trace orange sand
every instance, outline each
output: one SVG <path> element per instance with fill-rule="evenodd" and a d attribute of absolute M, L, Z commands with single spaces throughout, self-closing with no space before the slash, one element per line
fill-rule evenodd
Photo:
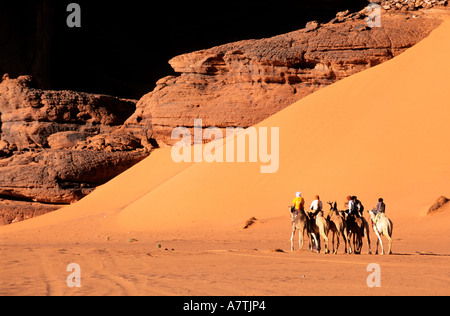
<path fill-rule="evenodd" d="M 147 159 L 106 184 L 78 203 L 47 215 L 0 229 L 0 294 L 69 295 L 300 295 L 319 290 L 324 295 L 378 294 L 423 295 L 450 294 L 450 210 L 447 206 L 442 213 L 426 217 L 427 210 L 440 195 L 450 196 L 449 180 L 450 176 L 450 63 L 450 21 L 447 20 L 425 40 L 393 60 L 343 80 L 300 101 L 255 127 L 280 127 L 280 167 L 276 174 L 260 174 L 260 163 L 173 163 L 170 148 L 158 150 Z M 347 194 L 357 195 L 367 209 L 374 206 L 380 196 L 387 203 L 387 214 L 394 222 L 394 257 L 313 255 L 307 251 L 290 254 L 269 252 L 273 248 L 289 249 L 290 225 L 288 209 L 296 191 L 302 191 L 308 205 L 317 193 L 325 201 L 337 201 L 341 210 Z M 83 268 L 84 285 L 80 290 L 65 287 L 66 265 L 77 261 Z M 382 289 L 369 289 L 365 282 L 368 275 L 365 267 L 372 262 L 379 262 L 384 271 Z M 240 228 L 252 216 L 260 221 L 245 232 Z M 371 233 L 372 247 L 376 245 L 376 237 Z M 126 243 L 131 238 L 138 239 L 137 243 Z M 163 248 L 157 250 L 155 242 L 160 242 Z M 24 273 L 11 275 L 17 269 Z M 31 281 L 38 279 L 40 287 Z"/>

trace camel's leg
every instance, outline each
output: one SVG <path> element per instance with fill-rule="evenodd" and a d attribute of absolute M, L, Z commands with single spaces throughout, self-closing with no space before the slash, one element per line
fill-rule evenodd
<path fill-rule="evenodd" d="M 337 248 L 335 252 L 334 253 L 334 254 L 338 254 L 338 252 L 340 245 L 340 240 L 342 233 L 339 231 L 337 231 Z"/>
<path fill-rule="evenodd" d="M 336 232 L 334 231 L 332 231 L 332 245 L 333 253 L 335 253 L 335 240 Z"/>
<path fill-rule="evenodd" d="M 340 245 L 340 240 L 341 234 L 339 231 L 337 234 L 337 246 L 335 254 L 338 254 L 338 252 Z"/>
<path fill-rule="evenodd" d="M 317 253 L 320 253 L 321 249 L 321 243 L 320 234 L 320 230 L 319 228 L 317 233 L 314 233 L 315 240 Z"/>
<path fill-rule="evenodd" d="M 330 242 L 328 238 L 327 234 L 323 233 L 322 238 L 323 236 L 323 241 L 325 245 L 325 254 L 331 253 L 330 252 Z"/>
<path fill-rule="evenodd" d="M 337 254 L 338 252 L 339 247 L 340 243 L 340 235 L 339 231 L 333 231 L 333 254 Z M 335 250 L 335 245 L 334 240 L 336 236 L 337 246 Z"/>
<path fill-rule="evenodd" d="M 295 251 L 294 250 L 294 241 L 296 229 L 294 228 L 292 232 L 291 239 L 291 252 Z"/>
<path fill-rule="evenodd" d="M 324 235 L 325 251 L 326 254 L 329 254 L 330 253 L 329 246 L 329 239 L 327 235 Z"/>
<path fill-rule="evenodd" d="M 392 249 L 392 241 L 393 243 L 392 238 L 389 237 L 388 239 L 389 241 L 389 253 L 387 254 L 392 255 L 393 254 Z"/>
<path fill-rule="evenodd" d="M 384 255 L 385 254 L 384 251 L 383 243 L 381 239 L 381 237 L 378 231 L 376 230 L 375 229 L 375 233 L 378 239 L 377 244 L 377 250 L 376 254 L 378 254 L 378 245 L 382 246 L 381 247 L 382 252 L 381 255 Z"/>
<path fill-rule="evenodd" d="M 358 238 L 357 233 L 353 233 L 352 236 L 353 234 L 353 241 L 352 239 L 354 252 L 356 254 L 358 254 L 357 239 Z"/>
<path fill-rule="evenodd" d="M 325 254 L 328 254 L 329 252 L 329 239 L 326 233 L 322 230 L 320 233 L 320 234 L 324 240 L 325 248 Z"/>
<path fill-rule="evenodd" d="M 379 237 L 381 249 L 382 251 L 381 255 L 385 255 L 383 243 L 381 239 L 381 237 Z"/>
<path fill-rule="evenodd" d="M 357 241 L 358 249 L 358 254 L 361 254 L 362 253 L 363 239 L 362 235 L 358 235 Z"/>
<path fill-rule="evenodd" d="M 387 236 L 390 236 L 388 237 L 389 243 L 389 254 L 392 254 L 392 241 L 393 229 L 393 225 L 392 221 L 389 221 L 390 226 L 389 224 L 388 232 Z"/>
<path fill-rule="evenodd" d="M 304 231 L 305 230 L 299 230 L 299 250 L 302 250 L 303 248 Z"/>
<path fill-rule="evenodd" d="M 315 233 L 310 234 L 312 235 L 317 248 L 317 253 L 321 253 L 320 252 L 319 248 L 320 249 L 319 243 L 318 241 Z M 311 252 L 313 249 L 313 247 L 311 247 Z"/>
<path fill-rule="evenodd" d="M 347 238 L 348 248 L 349 250 L 349 254 L 352 254 L 353 253 L 352 244 L 351 242 L 352 236 L 354 234 L 350 233 L 349 233 Z"/>
<path fill-rule="evenodd" d="M 309 244 L 309 250 L 312 251 L 312 237 L 311 233 L 308 233 L 307 236 L 308 236 Z"/>
<path fill-rule="evenodd" d="M 386 236 L 389 242 L 389 246 L 388 255 L 392 255 L 392 238 L 388 235 Z"/>
<path fill-rule="evenodd" d="M 348 235 L 346 230 L 344 228 L 344 232 L 343 230 L 342 234 L 344 241 L 345 248 L 344 253 L 347 254 L 348 250 Z"/>
<path fill-rule="evenodd" d="M 378 250 L 379 246 L 379 239 L 376 231 L 376 227 L 374 224 L 373 227 L 372 227 L 375 234 L 376 234 L 377 240 L 376 250 L 375 254 L 377 255 L 379 254 Z"/>
<path fill-rule="evenodd" d="M 363 242 L 363 238 L 364 237 L 360 236 L 359 243 L 359 254 L 362 254 Z"/>
<path fill-rule="evenodd" d="M 308 235 L 309 245 L 309 250 L 312 251 L 312 234 L 310 233 L 306 234 Z"/>
<path fill-rule="evenodd" d="M 341 231 L 341 235 L 343 240 L 344 240 L 344 253 L 347 254 L 348 252 L 348 247 L 347 243 L 348 237 L 348 233 L 346 229 L 345 229 Z"/>
<path fill-rule="evenodd" d="M 388 255 L 391 255 L 392 253 L 392 238 L 388 231 L 387 232 L 386 230 L 385 235 L 389 242 L 389 248 Z"/>
<path fill-rule="evenodd" d="M 369 229 L 367 229 L 366 232 L 366 240 L 368 244 L 368 254 L 371 255 L 372 253 L 371 249 L 371 245 L 369 233 Z"/>

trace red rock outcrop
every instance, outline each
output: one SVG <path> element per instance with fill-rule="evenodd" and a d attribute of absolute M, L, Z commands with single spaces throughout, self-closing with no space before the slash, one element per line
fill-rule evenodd
<path fill-rule="evenodd" d="M 433 215 L 440 212 L 444 211 L 444 208 L 450 201 L 447 197 L 443 196 L 441 196 L 430 208 L 427 214 L 429 215 Z"/>
<path fill-rule="evenodd" d="M 444 7 L 448 5 L 448 0 L 370 0 L 370 2 L 380 4 L 384 10 L 394 10 L 409 11 L 413 11 L 423 9 L 430 9 L 437 6 Z"/>
<path fill-rule="evenodd" d="M 53 134 L 61 132 L 78 131 L 86 135 L 108 132 L 116 129 L 135 111 L 135 101 L 121 99 L 103 95 L 95 95 L 84 93 L 78 93 L 70 91 L 48 91 L 31 88 L 32 78 L 28 76 L 23 76 L 16 79 L 5 79 L 0 86 L 1 138 L 2 140 L 15 145 L 18 149 L 43 148 L 48 147 L 48 137 Z"/>
<path fill-rule="evenodd" d="M 321 25 L 313 20 L 304 29 L 266 39 L 241 41 L 178 56 L 170 60 L 170 64 L 178 75 L 164 78 L 157 82 L 157 87 L 138 102 L 136 111 L 125 123 L 128 129 L 140 131 L 142 137 L 153 137 L 161 144 L 174 144 L 170 133 L 177 126 L 192 127 L 195 119 L 203 119 L 203 127 L 251 126 L 278 112 L 285 107 L 318 90 L 346 77 L 384 62 L 400 54 L 425 37 L 440 24 L 441 20 L 415 11 L 414 15 L 408 12 L 382 10 L 382 27 L 368 28 L 366 21 L 368 12 L 364 10 L 358 13 L 340 12 L 331 22 Z"/>
<path fill-rule="evenodd" d="M 126 100 L 104 95 L 95 95 L 70 91 L 48 91 L 31 88 L 32 79 L 28 76 L 10 79 L 6 76 L 0 85 L 0 223 L 7 223 L 35 216 L 56 209 L 59 205 L 72 203 L 89 194 L 97 186 L 103 184 L 148 156 L 149 151 L 142 146 L 139 138 L 121 130 L 123 123 L 135 110 L 136 101 Z"/>

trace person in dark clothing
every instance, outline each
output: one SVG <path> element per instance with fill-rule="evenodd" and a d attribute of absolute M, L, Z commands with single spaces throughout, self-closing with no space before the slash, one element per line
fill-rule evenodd
<path fill-rule="evenodd" d="M 376 213 L 375 222 L 374 220 L 375 224 L 378 220 L 381 214 L 385 214 L 386 210 L 386 206 L 383 198 L 380 198 L 377 205 L 375 210 L 374 211 L 375 215 Z"/>
<path fill-rule="evenodd" d="M 364 207 L 359 199 L 355 196 L 352 197 L 354 210 L 353 214 L 354 214 L 356 218 L 363 217 L 363 215 Z"/>
<path fill-rule="evenodd" d="M 384 199 L 382 198 L 380 198 L 376 207 L 376 210 L 377 214 L 380 213 L 385 213 L 386 211 L 386 206 L 384 202 Z"/>

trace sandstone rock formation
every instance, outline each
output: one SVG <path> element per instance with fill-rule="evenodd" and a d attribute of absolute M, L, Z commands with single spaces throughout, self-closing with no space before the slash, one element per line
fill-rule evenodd
<path fill-rule="evenodd" d="M 367 26 L 366 19 L 369 12 L 364 10 L 356 13 L 339 12 L 334 20 L 322 25 L 315 21 L 309 22 L 304 29 L 266 39 L 241 41 L 178 56 L 170 60 L 170 64 L 178 75 L 164 78 L 157 82 L 157 87 L 138 102 L 136 112 L 124 123 L 128 129 L 140 131 L 145 140 L 145 135 L 157 139 L 160 145 L 175 143 L 171 138 L 171 131 L 178 126 L 193 127 L 194 119 L 203 119 L 203 127 L 252 126 L 302 98 L 320 89 L 346 77 L 384 62 L 400 54 L 428 35 L 442 21 L 424 14 L 412 16 L 409 12 L 383 10 L 382 28 L 371 28 Z"/>
<path fill-rule="evenodd" d="M 446 206 L 450 201 L 447 197 L 443 196 L 437 199 L 437 200 L 430 208 L 428 212 L 428 215 L 433 215 L 435 214 L 443 211 L 444 206 Z"/>
<path fill-rule="evenodd" d="M 436 6 L 448 6 L 448 0 L 370 0 L 370 2 L 378 4 L 385 10 L 392 10 L 413 11 L 423 9 L 428 9 L 432 8 Z"/>
<path fill-rule="evenodd" d="M 0 90 L 0 223 L 10 223 L 15 220 L 27 218 L 53 210 L 64 204 L 75 202 L 91 192 L 95 187 L 106 182 L 148 156 L 148 150 L 143 148 L 139 139 L 133 135 L 119 130 L 124 122 L 135 110 L 136 101 L 126 100 L 104 95 L 96 95 L 66 91 L 47 91 L 32 88 L 32 77 L 23 76 L 13 80 L 4 75 Z"/>

